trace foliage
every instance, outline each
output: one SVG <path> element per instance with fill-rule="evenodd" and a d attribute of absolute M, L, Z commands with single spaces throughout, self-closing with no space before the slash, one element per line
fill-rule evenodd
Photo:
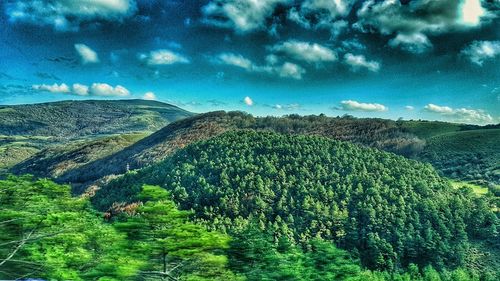
<path fill-rule="evenodd" d="M 121 232 L 126 233 L 130 248 L 134 251 L 136 255 L 143 257 L 148 263 L 141 268 L 140 275 L 157 280 L 238 280 L 231 272 L 225 268 L 228 259 L 220 251 L 228 247 L 229 237 L 215 232 L 207 232 L 205 228 L 188 221 L 189 212 L 179 211 L 170 199 L 167 191 L 159 187 L 144 185 L 138 199 L 145 203 L 137 208 L 133 213 L 126 216 L 114 224 Z"/>
<path fill-rule="evenodd" d="M 59 185 L 47 180 L 33 181 L 30 176 L 17 177 L 11 176 L 0 182 L 0 279 L 43 278 L 47 280 L 166 280 L 167 274 L 174 277 L 168 280 L 240 280 L 226 268 L 227 259 L 223 251 L 227 246 L 230 237 L 214 232 L 209 232 L 203 227 L 188 221 L 189 213 L 177 209 L 165 190 L 157 187 L 145 186 L 140 198 L 146 202 L 129 215 L 121 217 L 120 221 L 113 224 L 105 223 L 102 216 L 92 210 L 86 198 L 71 198 L 69 186 Z"/>
<path fill-rule="evenodd" d="M 95 205 L 104 210 L 114 202 L 131 202 L 136 200 L 143 183 L 159 185 L 170 191 L 174 199 L 184 209 L 193 209 L 198 219 L 211 227 L 231 233 L 245 228 L 251 220 L 256 220 L 261 229 L 272 229 L 276 236 L 285 237 L 294 243 L 306 244 L 316 238 L 333 241 L 343 248 L 358 254 L 363 266 L 380 270 L 395 270 L 408 267 L 412 263 L 422 268 L 430 264 L 439 269 L 452 268 L 463 264 L 470 239 L 476 238 L 498 240 L 498 220 L 484 198 L 477 198 L 466 190 L 455 190 L 428 165 L 376 150 L 320 137 L 285 135 L 267 132 L 235 131 L 187 147 L 166 160 L 143 170 L 129 173 L 100 190 L 92 200 Z"/>
<path fill-rule="evenodd" d="M 0 250 L 0 279 L 14 279 L 32 276 L 60 280 L 86 280 L 91 276 L 105 277 L 109 280 L 124 280 L 134 274 L 141 262 L 130 257 L 120 249 L 126 244 L 123 236 L 116 232 L 111 226 L 102 223 L 102 219 L 91 210 L 87 200 L 71 197 L 69 187 L 56 184 L 47 180 L 32 181 L 28 175 L 23 177 L 13 177 L 0 181 Z"/>

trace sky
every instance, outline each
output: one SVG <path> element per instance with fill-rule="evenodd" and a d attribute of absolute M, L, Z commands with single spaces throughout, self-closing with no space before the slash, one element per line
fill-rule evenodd
<path fill-rule="evenodd" d="M 217 110 L 242 110 L 256 115 L 323 114 L 330 116 L 350 115 L 364 117 L 440 120 L 476 124 L 500 123 L 500 0 L 192 0 L 188 1 L 174 0 L 0 0 L 0 104 L 36 103 L 64 100 L 101 99 L 151 99 L 174 104 L 195 113 Z"/>

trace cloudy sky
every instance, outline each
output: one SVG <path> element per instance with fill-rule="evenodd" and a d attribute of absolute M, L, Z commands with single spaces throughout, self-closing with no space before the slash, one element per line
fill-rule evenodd
<path fill-rule="evenodd" d="M 500 123 L 500 0 L 220 0 L 191 1 L 172 0 L 0 0 L 0 104 L 31 103 L 70 99 L 114 99 L 137 98 L 152 99 L 172 103 L 195 112 L 218 110 L 243 110 L 257 115 L 310 114 L 324 113 L 331 116 L 349 114 L 362 117 L 370 117 L 443 120 L 481 124 Z"/>

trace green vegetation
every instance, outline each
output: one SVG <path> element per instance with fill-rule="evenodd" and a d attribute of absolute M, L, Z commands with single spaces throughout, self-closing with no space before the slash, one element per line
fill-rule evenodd
<path fill-rule="evenodd" d="M 500 184 L 500 149 L 498 149 L 498 145 L 500 138 L 500 129 L 489 129 L 487 130 L 482 130 L 464 131 L 444 134 L 433 137 L 428 140 L 425 148 L 418 158 L 421 160 L 429 162 L 444 175 L 451 178 L 471 181 L 472 180 L 477 180 Z"/>
<path fill-rule="evenodd" d="M 0 135 L 17 136 L 49 136 L 61 139 L 66 139 L 91 135 L 113 134 L 138 131 L 154 131 L 173 121 L 193 115 L 188 112 L 171 105 L 155 101 L 135 100 L 108 101 L 88 100 L 86 101 L 65 101 L 40 104 L 5 106 L 0 106 Z"/>
<path fill-rule="evenodd" d="M 311 241 L 318 238 L 331 241 L 359 257 L 363 266 L 371 269 L 397 271 L 414 264 L 421 268 L 431 265 L 440 270 L 464 265 L 473 239 L 481 239 L 496 247 L 498 220 L 486 198 L 474 196 L 468 189 L 455 190 L 446 180 L 440 178 L 431 166 L 380 151 L 320 137 L 286 135 L 267 132 L 235 131 L 188 146 L 164 161 L 136 172 L 131 172 L 102 188 L 91 201 L 103 211 L 116 202 L 136 202 L 143 183 L 159 185 L 170 191 L 174 200 L 183 209 L 194 210 L 197 219 L 211 228 L 230 233 L 239 233 L 254 221 L 261 230 L 273 230 L 273 237 L 286 239 L 308 249 Z"/>
<path fill-rule="evenodd" d="M 363 269 L 356 258 L 347 252 L 336 247 L 333 243 L 317 238 L 311 239 L 305 248 L 284 236 L 276 236 L 276 228 L 269 228 L 263 231 L 256 223 L 250 223 L 231 237 L 214 231 L 207 231 L 204 227 L 189 220 L 190 214 L 185 211 L 179 211 L 167 191 L 159 187 L 144 185 L 138 195 L 140 202 L 122 207 L 122 212 L 106 223 L 100 215 L 91 209 L 86 198 L 71 198 L 69 187 L 56 184 L 47 180 L 34 180 L 29 176 L 18 177 L 10 176 L 5 180 L 0 181 L 0 273 L 0 279 L 43 278 L 47 280 L 98 280 L 102 281 L 125 280 L 168 280 L 191 281 L 229 280 L 233 281 L 282 280 L 325 281 L 338 280 L 361 281 L 439 281 L 498 280 L 491 274 L 481 274 L 474 270 L 463 268 L 439 271 L 430 266 L 421 268 L 411 263 L 405 271 L 371 271 Z"/>
<path fill-rule="evenodd" d="M 226 268 L 227 260 L 223 251 L 228 245 L 229 238 L 225 235 L 207 231 L 201 226 L 188 221 L 188 213 L 178 210 L 173 202 L 168 199 L 168 193 L 158 187 L 145 186 L 140 196 L 144 203 L 128 208 L 129 214 L 123 213 L 117 222 L 111 224 L 105 223 L 101 216 L 91 209 L 86 198 L 71 198 L 69 186 L 58 185 L 48 180 L 32 181 L 30 176 L 18 177 L 11 176 L 7 179 L 0 182 L 0 279 L 17 279 L 30 277 L 43 278 L 50 280 L 216 280 L 235 280 L 239 279 Z"/>
<path fill-rule="evenodd" d="M 29 170 L 34 169 L 33 173 L 39 173 L 44 176 L 53 176 L 54 170 L 44 170 L 46 162 L 39 158 L 54 157 L 44 152 L 36 154 L 47 148 L 53 148 L 60 145 L 56 150 L 64 150 L 70 141 L 75 141 L 84 147 L 90 141 L 107 136 L 119 134 L 142 133 L 150 133 L 159 129 L 170 123 L 192 115 L 193 114 L 171 105 L 153 101 L 135 100 L 109 101 L 67 101 L 39 104 L 7 106 L 0 106 L 0 173 L 4 172 L 27 159 L 28 161 L 19 165 Z M 18 166 L 11 172 L 22 172 L 23 168 Z M 101 151 L 96 151 L 95 160 L 101 155 Z M 59 158 L 53 160 L 68 161 L 72 160 Z M 62 162 L 59 166 L 66 166 Z"/>
<path fill-rule="evenodd" d="M 127 147 L 147 136 L 147 133 L 139 133 L 135 134 L 124 134 L 88 140 L 80 140 L 68 143 L 63 146 L 50 147 L 41 151 L 34 156 L 19 164 L 14 166 L 11 171 L 17 174 L 22 174 L 29 173 L 36 176 L 56 178 L 68 171 L 80 167 L 97 160 L 106 157 Z"/>

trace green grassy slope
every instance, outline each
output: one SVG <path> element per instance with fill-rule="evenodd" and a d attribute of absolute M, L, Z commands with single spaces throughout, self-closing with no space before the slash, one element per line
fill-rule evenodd
<path fill-rule="evenodd" d="M 115 134 L 136 131 L 155 131 L 169 123 L 192 115 L 193 114 L 172 105 L 154 101 L 136 100 L 118 100 L 114 101 L 106 100 L 87 100 L 85 101 L 65 101 L 49 103 L 8 106 L 0 106 L 0 135 L 47 136 L 62 139 L 102 134 Z"/>
<path fill-rule="evenodd" d="M 78 140 L 81 145 L 85 145 L 94 139 L 110 135 L 149 132 L 153 132 L 170 123 L 193 115 L 193 114 L 177 107 L 156 101 L 133 100 L 100 101 L 96 100 L 88 100 L 84 101 L 67 101 L 48 103 L 24 105 L 4 106 L 0 105 L 0 172 L 5 171 L 15 165 L 33 156 L 45 148 L 62 145 L 59 150 L 65 150 L 68 143 Z M 36 168 L 36 165 L 32 165 L 34 174 L 47 167 Z M 47 164 L 34 159 L 30 164 L 37 162 Z M 98 150 L 96 156 L 101 155 Z M 44 176 L 51 176 L 50 172 Z"/>

